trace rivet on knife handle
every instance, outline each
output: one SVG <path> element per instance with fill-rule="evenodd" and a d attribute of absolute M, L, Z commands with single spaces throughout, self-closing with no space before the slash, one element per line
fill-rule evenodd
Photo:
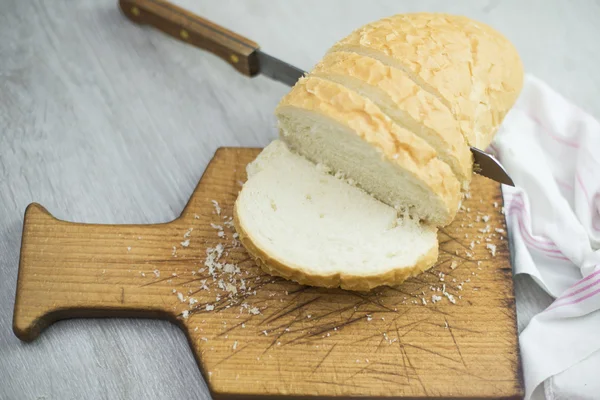
<path fill-rule="evenodd" d="M 218 56 L 227 62 L 244 75 L 253 76 L 259 74 L 258 44 L 218 25 L 168 2 L 160 0 L 120 0 L 119 4 L 122 11 L 129 19 L 137 23 L 150 25 L 173 37 L 208 51 Z"/>

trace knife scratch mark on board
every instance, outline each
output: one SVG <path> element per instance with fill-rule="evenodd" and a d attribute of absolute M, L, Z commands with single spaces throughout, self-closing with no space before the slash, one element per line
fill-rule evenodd
<path fill-rule="evenodd" d="M 311 374 L 313 374 L 320 368 L 323 363 L 329 356 L 335 348 L 337 345 L 337 343 L 331 347 L 325 355 L 319 362 L 312 371 Z"/>
<path fill-rule="evenodd" d="M 448 322 L 447 318 L 444 318 L 445 322 L 447 326 L 453 341 L 456 347 L 456 349 L 466 370 L 468 370 L 468 368 L 466 364 L 459 346 L 454 335 L 453 330 L 452 332 L 452 327 Z"/>

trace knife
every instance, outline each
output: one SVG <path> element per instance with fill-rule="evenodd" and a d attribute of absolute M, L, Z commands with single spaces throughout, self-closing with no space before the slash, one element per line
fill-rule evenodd
<path fill-rule="evenodd" d="M 163 0 L 119 0 L 120 7 L 125 16 L 136 23 L 150 25 L 180 40 L 213 53 L 227 62 L 242 74 L 251 77 L 261 74 L 290 86 L 294 85 L 306 72 L 302 70 L 263 52 L 256 43 L 246 38 L 171 3 Z M 474 158 L 474 171 L 498 182 L 513 186 L 513 181 L 502 166 L 493 156 L 479 149 L 470 147 Z"/>

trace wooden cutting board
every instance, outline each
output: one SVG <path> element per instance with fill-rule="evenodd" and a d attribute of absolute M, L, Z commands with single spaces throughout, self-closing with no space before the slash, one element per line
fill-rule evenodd
<path fill-rule="evenodd" d="M 150 225 L 105 225 L 72 223 L 56 220 L 38 203 L 28 206 L 25 216 L 14 318 L 14 333 L 25 342 L 35 339 L 45 327 L 57 320 L 76 317 L 145 317 L 170 319 L 184 330 L 214 399 L 305 398 L 519 398 L 523 395 L 512 278 L 499 184 L 475 175 L 470 196 L 454 223 L 440 232 L 440 257 L 436 267 L 396 288 L 383 288 L 366 293 L 308 287 L 264 274 L 238 243 L 230 221 L 233 203 L 245 177 L 245 166 L 259 153 L 260 149 L 219 148 L 179 219 L 169 223 Z"/>

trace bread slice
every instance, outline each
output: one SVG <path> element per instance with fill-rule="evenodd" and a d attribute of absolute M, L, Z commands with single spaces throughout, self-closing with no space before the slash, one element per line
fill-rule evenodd
<path fill-rule="evenodd" d="M 379 108 L 397 124 L 409 130 L 425 140 L 436 150 L 439 158 L 450 166 L 463 188 L 467 189 L 472 177 L 473 160 L 470 149 L 462 133 L 458 123 L 448 108 L 441 103 L 438 99 L 415 84 L 404 71 L 385 65 L 376 59 L 349 52 L 334 52 L 326 55 L 321 62 L 314 67 L 310 74 L 319 77 L 336 82 L 372 100 Z"/>
<path fill-rule="evenodd" d="M 247 168 L 248 178 L 237 198 L 234 209 L 234 223 L 242 243 L 249 253 L 266 272 L 304 284 L 353 290 L 368 290 L 379 285 L 396 285 L 432 266 L 438 258 L 438 246 L 436 228 L 406 217 L 400 217 L 395 209 L 376 200 L 360 189 L 325 172 L 322 168 L 291 152 L 282 141 L 273 141 Z"/>
<path fill-rule="evenodd" d="M 523 83 L 523 68 L 517 53 L 512 44 L 492 28 L 464 17 L 429 13 L 400 14 L 371 23 L 355 31 L 332 47 L 330 52 L 347 51 L 374 58 L 389 66 L 402 70 L 419 86 L 436 97 L 451 110 L 468 139 L 470 145 L 484 149 L 489 145 L 500 122 L 517 97 Z"/>
<path fill-rule="evenodd" d="M 321 163 L 353 180 L 355 184 L 379 200 L 399 210 L 408 210 L 411 215 L 439 226 L 445 226 L 455 218 L 461 198 L 460 184 L 449 166 L 438 158 L 436 152 L 426 141 L 391 121 L 372 101 L 337 83 L 310 76 L 300 80 L 282 100 L 276 110 L 282 139 L 294 151 L 316 163 Z"/>

